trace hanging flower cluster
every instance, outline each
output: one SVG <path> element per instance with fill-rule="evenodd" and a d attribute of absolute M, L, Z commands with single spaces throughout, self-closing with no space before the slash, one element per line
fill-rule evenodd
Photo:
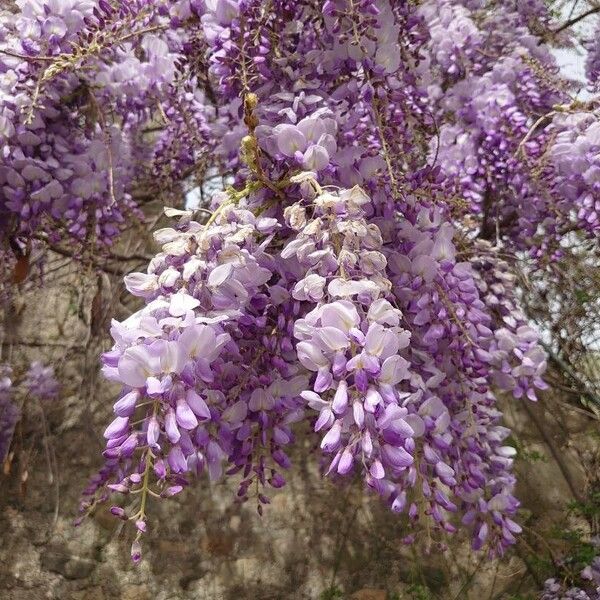
<path fill-rule="evenodd" d="M 500 553 L 520 529 L 512 518 L 518 505 L 511 492 L 515 481 L 510 471 L 514 449 L 502 443 L 510 432 L 498 424 L 500 415 L 485 376 L 501 370 L 520 343 L 516 334 L 513 348 L 496 341 L 469 266 L 456 262 L 451 230 L 439 222 L 439 207 L 419 208 L 420 221 L 398 216 L 389 226 L 377 219 L 373 200 L 358 186 L 344 190 L 321 185 L 315 172 L 303 171 L 282 180 L 269 180 L 256 168 L 243 190 L 216 193 L 214 214 L 205 225 L 192 221 L 190 211 L 166 210 L 179 224 L 157 232 L 156 238 L 164 246 L 145 273 L 132 274 L 124 281 L 130 292 L 147 300 L 146 307 L 122 323 L 113 323 L 114 349 L 104 356 L 104 375 L 123 384 L 123 394 L 114 407 L 116 417 L 106 430 L 106 466 L 85 491 L 84 510 L 106 497 L 107 490 L 134 496 L 133 512 L 114 505 L 114 515 L 135 520 L 139 531 L 131 555 L 139 559 L 139 537 L 146 529 L 146 499 L 174 495 L 205 469 L 211 479 L 240 473 L 239 497 L 255 496 L 260 510 L 269 500 L 265 487 L 282 487 L 291 461 L 284 448 L 294 440 L 293 424 L 307 418 L 321 437 L 320 448 L 331 457 L 327 473 L 342 475 L 361 470 L 367 485 L 381 495 L 395 512 L 405 512 L 414 523 L 430 521 L 437 530 L 456 531 L 451 514 L 460 511 L 473 531 L 475 549 L 486 545 Z M 519 377 L 504 384 L 505 389 L 533 389 L 545 364 L 533 355 L 522 359 L 530 369 L 515 367 Z M 436 185 L 426 179 L 420 185 L 436 193 Z"/>

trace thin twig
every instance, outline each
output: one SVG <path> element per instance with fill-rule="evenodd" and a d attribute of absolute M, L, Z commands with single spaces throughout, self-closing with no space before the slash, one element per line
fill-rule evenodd
<path fill-rule="evenodd" d="M 60 502 L 59 472 L 57 464 L 55 452 L 50 442 L 49 431 L 42 402 L 38 398 L 38 403 L 40 410 L 43 433 L 43 440 L 46 457 L 48 463 L 50 483 L 54 484 L 55 502 L 53 520 L 50 535 L 54 530 L 58 521 Z"/>
<path fill-rule="evenodd" d="M 570 490 L 572 495 L 577 501 L 582 502 L 586 499 L 580 492 L 579 487 L 571 475 L 571 473 L 564 460 L 562 454 L 558 449 L 546 430 L 537 414 L 533 411 L 528 402 L 523 402 L 522 406 L 532 422 L 540 434 L 544 442 L 549 449 L 562 475 Z"/>
<path fill-rule="evenodd" d="M 558 356 L 548 344 L 541 342 L 541 344 L 549 356 L 551 360 L 557 364 L 577 385 L 581 386 L 581 394 L 589 399 L 595 405 L 600 406 L 600 399 L 590 388 L 588 384 L 582 379 L 577 374 L 560 356 Z"/>
<path fill-rule="evenodd" d="M 11 57 L 29 61 L 52 61 L 56 59 L 56 57 L 50 56 L 41 55 L 35 56 L 31 56 L 18 53 L 4 49 L 0 49 L 0 54 L 4 54 Z"/>
<path fill-rule="evenodd" d="M 472 585 L 476 574 L 483 563 L 487 558 L 485 552 L 482 557 L 471 574 L 468 576 L 466 581 L 457 594 L 453 600 L 460 600 L 464 598 L 466 592 Z"/>

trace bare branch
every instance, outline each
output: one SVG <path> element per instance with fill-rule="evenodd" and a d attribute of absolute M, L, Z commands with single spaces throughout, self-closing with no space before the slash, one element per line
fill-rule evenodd
<path fill-rule="evenodd" d="M 569 20 L 552 32 L 555 34 L 557 34 L 567 29 L 588 17 L 596 13 L 600 12 L 600 5 L 593 7 L 581 14 Z"/>

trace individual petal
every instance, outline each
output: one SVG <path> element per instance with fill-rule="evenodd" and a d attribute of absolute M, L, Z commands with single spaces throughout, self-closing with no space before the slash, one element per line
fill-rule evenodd
<path fill-rule="evenodd" d="M 354 460 L 353 454 L 350 448 L 346 447 L 342 453 L 339 461 L 337 465 L 337 472 L 341 475 L 345 475 L 350 472 L 352 468 Z"/>
<path fill-rule="evenodd" d="M 151 350 L 160 355 L 160 362 L 162 373 L 174 373 L 179 374 L 182 370 L 185 364 L 187 356 L 185 355 L 180 343 L 173 341 L 169 341 L 159 340 L 151 345 Z"/>
<path fill-rule="evenodd" d="M 153 274 L 135 273 L 130 273 L 124 277 L 124 283 L 126 288 L 132 295 L 145 298 L 151 297 L 158 289 L 158 280 L 157 276 Z"/>
<path fill-rule="evenodd" d="M 143 387 L 146 383 L 147 377 L 160 373 L 160 362 L 159 357 L 152 353 L 147 345 L 140 344 L 126 349 L 118 363 L 118 370 L 121 381 L 127 385 L 134 387 Z"/>
<path fill-rule="evenodd" d="M 393 326 L 399 325 L 400 319 L 402 313 L 391 305 L 390 302 L 384 299 L 378 299 L 370 305 L 367 315 L 367 319 L 371 322 Z"/>
<path fill-rule="evenodd" d="M 350 344 L 350 342 L 345 332 L 334 327 L 324 327 L 318 330 L 318 338 L 322 344 L 323 350 L 339 351 L 348 348 Z"/>
<path fill-rule="evenodd" d="M 324 327 L 334 327 L 346 333 L 352 328 L 358 326 L 360 322 L 360 318 L 355 307 L 351 302 L 345 301 L 337 301 L 323 306 L 321 313 L 321 322 Z"/>
<path fill-rule="evenodd" d="M 360 400 L 353 401 L 353 417 L 355 422 L 359 429 L 362 429 L 364 425 L 364 411 L 363 404 Z"/>
<path fill-rule="evenodd" d="M 316 392 L 323 392 L 329 389 L 333 383 L 333 377 L 330 371 L 329 367 L 323 367 L 318 370 L 316 379 L 314 383 L 313 388 Z"/>
<path fill-rule="evenodd" d="M 414 457 L 410 454 L 402 447 L 393 446 L 389 444 L 385 444 L 382 449 L 382 459 L 388 464 L 397 469 L 401 469 L 409 467 L 414 461 Z"/>
<path fill-rule="evenodd" d="M 425 425 L 423 419 L 419 415 L 415 414 L 409 414 L 404 417 L 404 421 L 410 426 L 413 432 L 412 437 L 418 437 L 422 436 L 425 432 Z"/>
<path fill-rule="evenodd" d="M 321 430 L 323 428 L 328 428 L 332 425 L 334 420 L 334 416 L 330 408 L 326 407 L 321 411 L 315 425 L 314 430 L 317 431 Z"/>
<path fill-rule="evenodd" d="M 156 447 L 159 438 L 160 432 L 160 426 L 156 416 L 152 416 L 148 423 L 147 435 L 147 439 L 148 445 L 152 448 Z"/>
<path fill-rule="evenodd" d="M 168 454 L 167 459 L 172 472 L 175 473 L 179 473 L 186 472 L 188 468 L 187 461 L 179 445 L 174 445 L 171 449 Z"/>
<path fill-rule="evenodd" d="M 176 417 L 175 412 L 170 406 L 165 415 L 165 431 L 170 442 L 172 443 L 176 443 L 181 439 L 181 434 L 177 425 L 177 421 Z"/>
<path fill-rule="evenodd" d="M 322 135 L 326 133 L 325 126 L 322 119 L 315 117 L 306 117 L 299 121 L 297 125 L 297 129 L 302 132 L 306 140 L 310 143 L 316 143 Z"/>
<path fill-rule="evenodd" d="M 208 406 L 205 400 L 198 394 L 193 390 L 189 389 L 186 394 L 186 402 L 189 407 L 198 418 L 206 420 L 211 418 L 211 414 Z"/>
<path fill-rule="evenodd" d="M 239 425 L 246 417 L 248 413 L 248 406 L 246 402 L 240 400 L 234 404 L 226 409 L 221 415 L 221 419 L 233 425 Z"/>
<path fill-rule="evenodd" d="M 328 406 L 328 402 L 324 401 L 318 394 L 311 390 L 307 390 L 301 392 L 300 396 L 307 401 L 309 406 L 314 409 L 319 411 L 326 406 Z"/>
<path fill-rule="evenodd" d="M 141 395 L 138 390 L 134 390 L 125 395 L 121 399 L 116 402 L 113 409 L 116 414 L 121 417 L 127 417 L 132 415 L 135 409 L 136 404 L 139 400 Z"/>
<path fill-rule="evenodd" d="M 378 357 L 382 356 L 384 349 L 390 342 L 390 337 L 393 344 L 395 337 L 393 333 L 377 323 L 372 323 L 369 327 L 365 339 L 364 349 L 370 354 Z M 393 348 L 391 354 L 395 354 L 395 350 Z"/>
<path fill-rule="evenodd" d="M 289 124 L 280 124 L 275 127 L 273 131 L 279 151 L 284 155 L 288 157 L 293 157 L 298 152 L 304 152 L 307 143 L 304 135 L 296 126 Z"/>
<path fill-rule="evenodd" d="M 336 450 L 339 445 L 341 437 L 341 423 L 337 420 L 332 426 L 324 437 L 321 443 L 320 447 L 326 452 L 332 452 Z"/>
<path fill-rule="evenodd" d="M 269 390 L 262 388 L 257 388 L 252 391 L 248 404 L 249 409 L 255 412 L 263 410 L 271 410 L 275 404 L 275 400 Z"/>
<path fill-rule="evenodd" d="M 232 276 L 234 268 L 232 263 L 225 263 L 214 268 L 209 274 L 207 282 L 208 286 L 216 288 L 224 283 Z"/>
<path fill-rule="evenodd" d="M 303 366 L 312 371 L 318 371 L 318 370 L 329 366 L 329 362 L 322 351 L 312 342 L 305 341 L 297 344 L 296 349 L 299 360 Z"/>
<path fill-rule="evenodd" d="M 189 430 L 194 428 L 198 425 L 198 421 L 196 416 L 187 402 L 182 398 L 178 398 L 176 404 L 176 419 L 179 426 L 185 429 Z"/>
<path fill-rule="evenodd" d="M 324 169 L 329 165 L 330 157 L 326 148 L 320 145 L 311 145 L 304 153 L 302 163 L 303 168 L 315 171 L 320 171 Z"/>
<path fill-rule="evenodd" d="M 410 377 L 409 370 L 409 364 L 407 360 L 397 355 L 388 358 L 384 361 L 378 378 L 379 382 L 385 385 L 393 386 L 402 381 Z"/>
<path fill-rule="evenodd" d="M 210 325 L 204 324 L 197 324 L 186 328 L 179 337 L 178 342 L 183 352 L 185 352 L 191 359 L 213 357 L 216 345 L 216 334 L 214 330 Z"/>
<path fill-rule="evenodd" d="M 374 460 L 370 467 L 369 472 L 375 479 L 383 479 L 385 476 L 385 471 L 382 464 L 380 460 Z"/>
<path fill-rule="evenodd" d="M 348 383 L 344 380 L 339 381 L 337 389 L 333 399 L 332 406 L 333 411 L 338 415 L 344 414 L 348 405 Z"/>
<path fill-rule="evenodd" d="M 104 433 L 105 439 L 112 439 L 117 438 L 121 436 L 127 432 L 129 427 L 129 417 L 121 417 L 117 416 L 106 429 Z"/>
<path fill-rule="evenodd" d="M 297 300 L 306 301 L 317 302 L 323 298 L 326 279 L 318 274 L 310 274 L 296 284 L 292 292 L 292 296 Z"/>
<path fill-rule="evenodd" d="M 192 310 L 200 305 L 200 301 L 184 291 L 180 291 L 171 296 L 169 308 L 169 313 L 173 316 L 177 317 L 184 316 L 188 310 Z"/>

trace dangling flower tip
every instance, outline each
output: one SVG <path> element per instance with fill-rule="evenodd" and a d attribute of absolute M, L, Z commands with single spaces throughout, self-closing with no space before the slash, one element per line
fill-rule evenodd
<path fill-rule="evenodd" d="M 142 556 L 142 552 L 141 545 L 137 538 L 132 544 L 131 549 L 131 559 L 134 564 L 139 564 L 141 560 Z"/>
<path fill-rule="evenodd" d="M 110 510 L 111 514 L 119 518 L 119 519 L 126 520 L 128 519 L 127 515 L 125 511 L 122 507 L 114 506 L 112 506 Z"/>

